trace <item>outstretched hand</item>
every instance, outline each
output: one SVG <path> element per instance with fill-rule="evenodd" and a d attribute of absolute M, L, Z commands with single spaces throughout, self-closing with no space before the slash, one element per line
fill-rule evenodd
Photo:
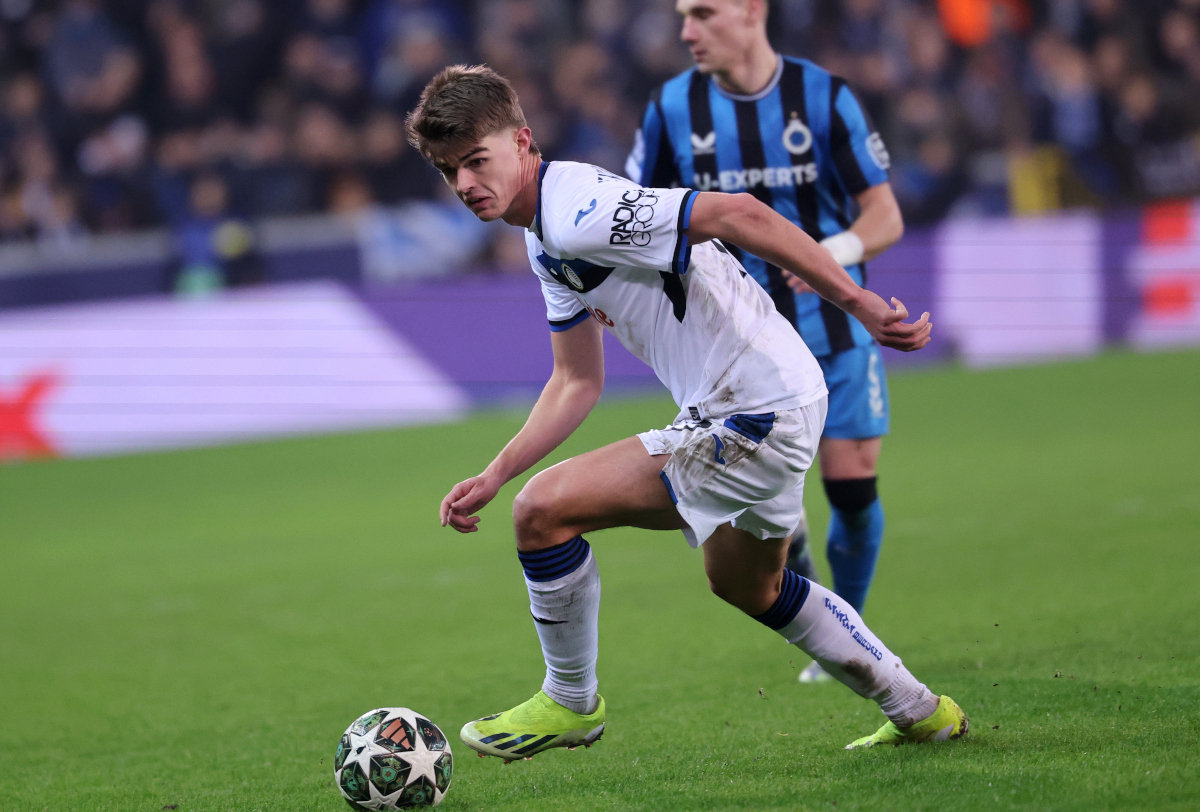
<path fill-rule="evenodd" d="M 440 522 L 443 527 L 448 525 L 461 533 L 477 532 L 480 518 L 475 514 L 494 498 L 502 483 L 497 483 L 485 475 L 480 475 L 465 480 L 455 485 L 450 492 L 442 501 L 440 507 Z"/>
<path fill-rule="evenodd" d="M 919 350 L 930 342 L 932 325 L 929 312 L 923 313 L 920 319 L 910 324 L 903 321 L 910 315 L 901 301 L 893 297 L 891 301 L 892 307 L 888 306 L 881 298 L 866 290 L 867 300 L 862 312 L 855 314 L 879 344 L 901 351 L 908 352 Z"/>

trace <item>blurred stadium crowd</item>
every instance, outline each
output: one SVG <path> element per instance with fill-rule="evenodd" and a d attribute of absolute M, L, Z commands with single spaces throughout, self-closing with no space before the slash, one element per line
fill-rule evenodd
<path fill-rule="evenodd" d="M 486 61 L 514 80 L 539 142 L 550 157 L 586 160 L 620 171 L 652 87 L 690 65 L 672 0 L 59 0 L 0 0 L 0 241 L 33 237 L 52 242 L 78 235 L 168 225 L 179 229 L 235 214 L 246 219 L 319 211 L 343 212 L 441 195 L 439 179 L 404 142 L 402 121 L 427 79 L 448 62 Z M 984 213 L 1031 212 L 1080 205 L 1110 205 L 1200 191 L 1200 0 L 776 0 L 771 4 L 770 33 L 779 50 L 813 59 L 850 80 L 883 133 L 893 159 L 893 184 L 910 223 L 932 222 L 953 209 Z"/>

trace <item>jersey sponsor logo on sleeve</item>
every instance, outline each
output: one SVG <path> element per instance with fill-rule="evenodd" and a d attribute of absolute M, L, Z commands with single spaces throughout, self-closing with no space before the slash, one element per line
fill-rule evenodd
<path fill-rule="evenodd" d="M 578 226 L 580 220 L 584 217 L 592 213 L 597 208 L 597 199 L 594 198 L 590 203 L 590 208 L 579 210 L 573 225 Z"/>
<path fill-rule="evenodd" d="M 869 135 L 866 140 L 866 145 L 873 162 L 882 170 L 887 170 L 890 166 L 890 157 L 882 138 L 878 132 L 874 132 Z"/>
<path fill-rule="evenodd" d="M 551 257 L 544 251 L 538 255 L 537 260 L 550 274 L 555 281 L 577 292 L 587 292 L 594 289 L 604 282 L 615 269 L 611 267 L 596 265 L 579 258 L 573 258 L 569 262 Z"/>
<path fill-rule="evenodd" d="M 660 197 L 652 190 L 641 188 L 632 188 L 623 193 L 612 218 L 614 224 L 611 228 L 610 245 L 621 245 L 643 247 L 650 245 L 652 237 L 651 231 L 656 207 Z"/>
<path fill-rule="evenodd" d="M 818 168 L 816 162 L 792 166 L 782 166 L 721 171 L 715 179 L 710 173 L 695 173 L 693 188 L 702 191 L 720 190 L 724 192 L 737 192 L 761 186 L 768 188 L 780 188 L 814 183 L 818 176 Z"/>
<path fill-rule="evenodd" d="M 691 133 L 691 140 L 693 155 L 708 155 L 715 154 L 716 148 L 716 133 L 713 131 L 705 136 L 701 136 L 695 133 Z"/>
<path fill-rule="evenodd" d="M 802 155 L 811 149 L 813 142 L 812 131 L 794 114 L 789 123 L 782 133 L 782 144 L 791 155 Z"/>
<path fill-rule="evenodd" d="M 570 265 L 565 263 L 561 263 L 561 272 L 571 287 L 577 290 L 582 290 L 584 286 L 583 282 Z"/>

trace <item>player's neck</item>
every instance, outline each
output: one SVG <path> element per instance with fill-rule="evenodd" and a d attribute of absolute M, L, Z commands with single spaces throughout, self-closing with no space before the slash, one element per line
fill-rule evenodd
<path fill-rule="evenodd" d="M 521 159 L 521 172 L 520 189 L 501 219 L 508 224 L 528 228 L 532 225 L 536 213 L 538 194 L 538 183 L 540 168 L 543 161 L 541 155 L 525 154 Z"/>
<path fill-rule="evenodd" d="M 744 96 L 751 96 L 763 91 L 774 78 L 780 57 L 773 50 L 764 38 L 762 42 L 745 52 L 742 59 L 726 70 L 713 72 L 719 86 L 728 93 Z"/>

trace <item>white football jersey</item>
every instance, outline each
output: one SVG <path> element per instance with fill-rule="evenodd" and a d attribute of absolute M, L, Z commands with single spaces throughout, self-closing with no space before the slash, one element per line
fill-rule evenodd
<path fill-rule="evenodd" d="M 760 413 L 798 408 L 817 401 L 827 393 L 821 369 L 795 329 L 777 312 L 767 293 L 745 273 L 738 261 L 716 240 L 690 247 L 686 230 L 697 191 L 685 188 L 649 189 L 592 165 L 570 162 L 542 163 L 535 220 L 526 236 L 529 259 L 541 283 L 552 331 L 568 330 L 591 316 L 598 320 L 631 352 L 650 366 L 671 392 L 685 419 L 717 418 L 739 413 Z"/>

